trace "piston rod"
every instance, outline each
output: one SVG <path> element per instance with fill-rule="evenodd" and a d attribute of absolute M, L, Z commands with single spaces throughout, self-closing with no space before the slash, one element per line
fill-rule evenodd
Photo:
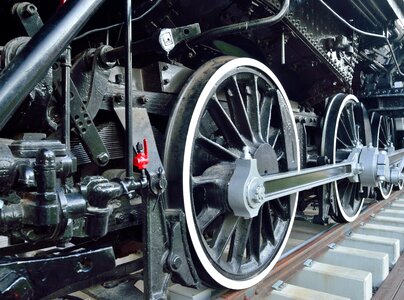
<path fill-rule="evenodd" d="M 62 53 L 80 30 L 105 0 L 71 0 L 66 2 L 53 16 L 32 38 L 22 50 L 0 74 L 0 130 L 4 127 L 7 122 L 20 106 L 23 102 L 25 98 L 30 92 L 42 79 L 52 65 Z"/>

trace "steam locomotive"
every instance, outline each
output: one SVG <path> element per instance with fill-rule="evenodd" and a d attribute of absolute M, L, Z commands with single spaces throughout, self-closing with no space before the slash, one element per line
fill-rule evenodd
<path fill-rule="evenodd" d="M 164 300 L 170 280 L 191 287 L 242 289 L 255 285 L 267 276 L 284 249 L 296 214 L 303 215 L 309 204 L 319 209 L 312 222 L 351 222 L 359 215 L 365 198 L 387 199 L 394 188 L 403 188 L 404 86 L 404 3 L 400 0 L 377 1 L 297 0 L 155 0 L 129 1 L 80 0 L 19 2 L 8 0 L 0 3 L 0 15 L 6 27 L 0 34 L 0 148 L 0 234 L 8 239 L 0 250 L 0 294 L 2 299 L 33 299 L 59 297 L 95 283 L 124 277 L 132 279 L 136 276 L 144 281 L 144 298 Z M 137 251 L 142 254 L 137 260 L 117 265 L 116 259 Z"/>

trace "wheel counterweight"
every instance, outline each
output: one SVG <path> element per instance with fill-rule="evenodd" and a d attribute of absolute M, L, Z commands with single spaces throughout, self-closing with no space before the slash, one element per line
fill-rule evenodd
<path fill-rule="evenodd" d="M 292 111 L 285 92 L 275 75 L 263 64 L 253 59 L 243 58 L 219 57 L 208 62 L 197 70 L 183 87 L 168 126 L 164 155 L 165 166 L 169 182 L 168 207 L 184 209 L 193 259 L 198 268 L 198 272 L 205 284 L 212 286 L 222 286 L 233 289 L 247 288 L 257 283 L 267 275 L 280 256 L 290 233 L 296 209 L 297 193 L 262 204 L 257 214 L 248 218 L 237 216 L 230 207 L 228 199 L 228 184 L 235 170 L 236 160 L 247 155 L 257 160 L 258 171 L 261 176 L 299 169 L 299 158 L 296 128 Z"/>

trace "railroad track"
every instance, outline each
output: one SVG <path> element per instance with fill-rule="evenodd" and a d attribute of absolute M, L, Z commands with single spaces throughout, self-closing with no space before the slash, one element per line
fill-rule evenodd
<path fill-rule="evenodd" d="M 247 290 L 233 291 L 216 291 L 210 290 L 200 291 L 175 285 L 169 288 L 169 299 L 173 300 L 182 299 L 206 299 L 227 300 L 286 299 L 333 299 L 337 300 L 348 299 L 393 299 L 393 295 L 403 279 L 390 283 L 385 288 L 383 284 L 389 274 L 400 273 L 404 267 L 400 263 L 399 258 L 404 249 L 404 193 L 396 192 L 387 200 L 377 202 L 369 200 L 363 212 L 354 222 L 345 224 L 333 224 L 326 226 L 317 225 L 297 220 L 292 231 L 289 242 L 284 253 L 267 278 L 259 284 Z M 108 290 L 99 285 L 77 294 L 80 298 L 91 299 L 101 299 L 97 296 L 104 295 Z M 133 284 L 128 292 L 134 297 Z M 138 289 L 143 289 L 137 284 Z"/>
<path fill-rule="evenodd" d="M 275 266 L 267 278 L 259 284 L 247 290 L 224 292 L 217 296 L 217 292 L 211 292 L 212 298 L 224 300 L 253 299 L 365 299 L 392 299 L 403 279 L 401 277 L 385 287 L 383 284 L 390 272 L 399 276 L 403 266 L 398 262 L 397 270 L 393 269 L 404 249 L 404 198 L 402 192 L 396 192 L 387 200 L 371 203 L 354 222 L 345 224 L 336 224 L 309 239 L 286 253 Z M 182 298 L 186 299 L 198 299 L 196 298 Z"/>

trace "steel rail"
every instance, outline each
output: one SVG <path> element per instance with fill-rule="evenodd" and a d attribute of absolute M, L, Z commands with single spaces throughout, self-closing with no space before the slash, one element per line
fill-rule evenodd
<path fill-rule="evenodd" d="M 219 299 L 224 300 L 248 299 L 262 299 L 261 297 L 267 296 L 272 290 L 272 286 L 279 280 L 286 281 L 298 271 L 304 267 L 304 262 L 309 258 L 314 259 L 328 249 L 328 244 L 335 243 L 341 240 L 354 229 L 371 218 L 385 207 L 391 204 L 401 193 L 399 190 L 391 195 L 389 199 L 382 201 L 376 202 L 366 208 L 359 216 L 356 220 L 351 223 L 342 224 L 338 224 L 327 230 L 322 234 L 313 239 L 299 247 L 296 247 L 294 252 L 289 252 L 288 256 L 282 256 L 273 269 L 263 281 L 255 286 L 245 290 L 233 291 L 226 291 L 220 294 Z"/>

